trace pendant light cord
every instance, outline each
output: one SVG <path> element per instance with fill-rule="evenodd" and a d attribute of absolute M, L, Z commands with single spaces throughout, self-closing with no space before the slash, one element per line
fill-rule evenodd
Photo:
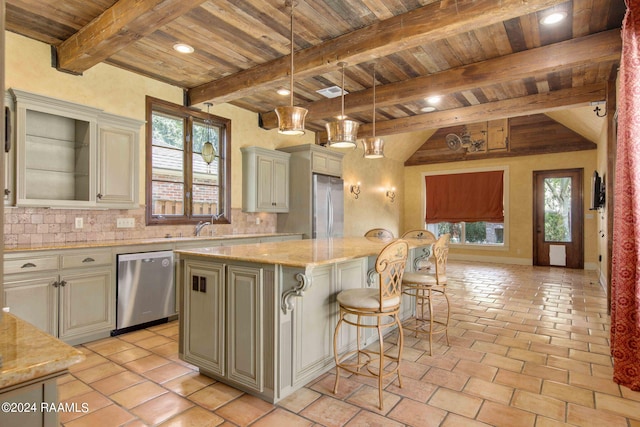
<path fill-rule="evenodd" d="M 373 104 L 372 125 L 372 137 L 375 138 L 375 134 L 376 110 L 375 108 L 376 104 L 376 86 L 375 67 L 375 63 L 372 67 L 373 75 Z"/>
<path fill-rule="evenodd" d="M 294 83 L 293 79 L 294 69 L 294 0 L 291 0 L 291 13 L 290 20 L 291 26 L 290 24 L 291 30 L 291 40 L 290 69 L 291 67 L 290 76 L 290 103 L 293 108 L 294 102 Z"/>
<path fill-rule="evenodd" d="M 341 115 L 340 119 L 344 119 L 345 118 L 344 109 L 344 98 L 345 88 L 344 90 L 345 84 L 345 67 L 346 63 L 342 62 L 342 77 L 341 102 Z"/>

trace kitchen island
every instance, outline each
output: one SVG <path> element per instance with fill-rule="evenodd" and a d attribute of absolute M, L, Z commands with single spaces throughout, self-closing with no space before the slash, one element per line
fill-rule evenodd
<path fill-rule="evenodd" d="M 0 414 L 0 426 L 6 427 L 21 426 L 46 426 L 59 427 L 57 406 L 58 402 L 57 385 L 56 380 L 66 374 L 70 366 L 83 360 L 85 356 L 82 352 L 60 341 L 10 313 L 3 313 L 0 317 L 0 401 L 3 405 Z"/>
<path fill-rule="evenodd" d="M 391 240 L 357 237 L 353 238 L 314 239 L 281 242 L 176 250 L 179 262 L 177 276 L 180 295 L 180 358 L 200 368 L 201 373 L 275 403 L 334 366 L 333 349 L 333 335 L 338 315 L 336 296 L 342 290 L 375 284 L 374 262 L 379 252 Z M 411 269 L 415 261 L 429 256 L 431 239 L 407 239 L 411 250 L 406 269 Z M 340 353 L 354 348 L 356 340 L 355 330 L 345 327 L 337 342 Z M 374 330 L 366 330 L 361 337 L 366 345 L 377 340 Z M 403 300 L 402 317 L 409 317 L 412 312 L 411 301 Z"/>

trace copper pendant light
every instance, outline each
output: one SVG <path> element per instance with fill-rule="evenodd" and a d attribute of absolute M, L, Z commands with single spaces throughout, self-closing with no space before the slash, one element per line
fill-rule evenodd
<path fill-rule="evenodd" d="M 303 135 L 305 132 L 305 118 L 308 111 L 307 109 L 300 107 L 296 107 L 293 105 L 294 99 L 294 82 L 293 78 L 294 72 L 294 0 L 291 0 L 290 4 L 291 8 L 291 43 L 290 66 L 290 106 L 276 107 L 275 112 L 278 118 L 278 132 L 285 135 Z"/>
<path fill-rule="evenodd" d="M 325 127 L 326 127 L 328 143 L 329 147 L 344 148 L 355 148 L 356 146 L 357 134 L 359 123 L 349 119 L 344 115 L 344 72 L 346 64 L 344 61 L 337 64 L 342 67 L 342 76 L 341 99 L 342 102 L 341 113 L 337 120 L 326 123 Z"/>
<path fill-rule="evenodd" d="M 384 141 L 380 138 L 375 137 L 375 121 L 376 111 L 375 107 L 376 91 L 375 65 L 372 67 L 373 71 L 373 101 L 372 124 L 372 137 L 366 138 L 362 140 L 364 151 L 364 157 L 369 159 L 380 158 L 384 158 Z"/>

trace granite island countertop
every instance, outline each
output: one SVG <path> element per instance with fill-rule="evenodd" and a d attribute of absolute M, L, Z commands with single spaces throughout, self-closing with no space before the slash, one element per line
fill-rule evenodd
<path fill-rule="evenodd" d="M 0 368 L 0 390 L 9 387 L 68 369 L 72 365 L 81 361 L 85 358 L 82 352 L 40 330 L 10 313 L 3 313 L 0 322 L 0 354 L 2 361 Z"/>
<path fill-rule="evenodd" d="M 267 264 L 275 264 L 291 267 L 308 268 L 365 257 L 378 255 L 383 248 L 394 239 L 383 239 L 372 237 L 343 237 L 345 238 L 309 239 L 228 246 L 207 247 L 191 249 L 179 249 L 174 252 L 183 255 Z M 432 244 L 433 239 L 405 239 L 411 249 Z"/>

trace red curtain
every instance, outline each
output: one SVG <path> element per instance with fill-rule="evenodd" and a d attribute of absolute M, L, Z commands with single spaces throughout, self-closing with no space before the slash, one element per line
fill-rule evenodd
<path fill-rule="evenodd" d="M 611 299 L 611 350 L 614 361 L 614 381 L 633 390 L 640 391 L 640 273 L 639 269 L 640 247 L 640 43 L 640 0 L 626 0 L 627 10 L 622 29 L 622 49 L 620 71 L 620 89 L 618 111 L 618 134 L 616 168 L 613 237 Z"/>
<path fill-rule="evenodd" d="M 478 221 L 495 222 L 504 222 L 503 197 L 503 171 L 484 172 L 426 176 L 426 223 L 453 222 L 474 222 Z"/>

